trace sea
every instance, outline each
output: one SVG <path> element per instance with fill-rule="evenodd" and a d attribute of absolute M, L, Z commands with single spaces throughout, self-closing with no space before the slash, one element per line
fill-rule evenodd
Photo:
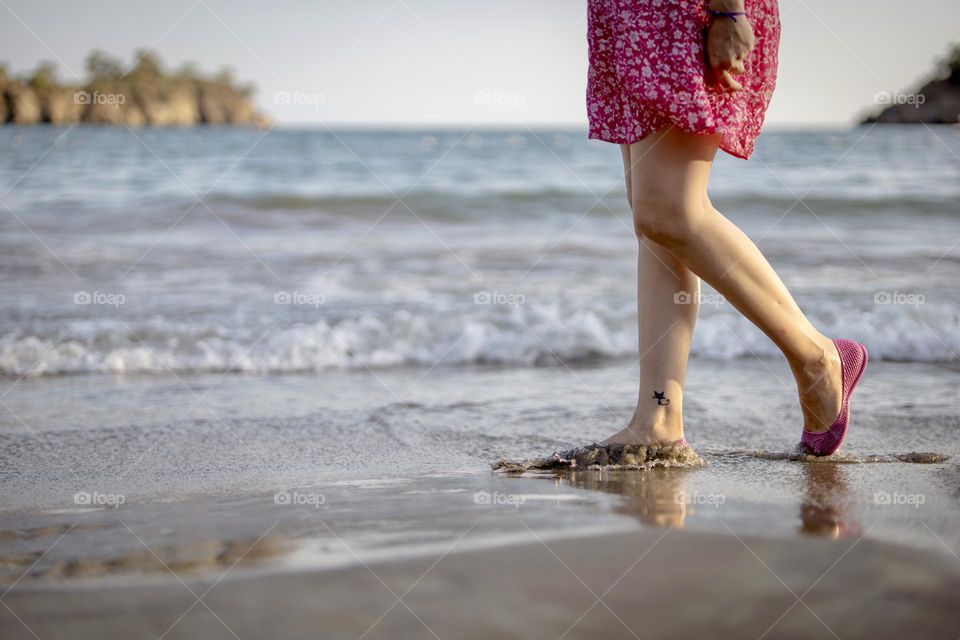
<path fill-rule="evenodd" d="M 0 127 L 0 523 L 11 579 L 28 568 L 39 579 L 60 579 L 79 565 L 110 574 L 145 543 L 168 549 L 189 541 L 255 539 L 269 527 L 294 549 L 283 562 L 333 564 L 440 548 L 483 513 L 490 527 L 471 530 L 477 545 L 522 538 L 532 529 L 547 535 L 665 525 L 778 536 L 867 536 L 947 555 L 960 545 L 960 443 L 960 127 L 880 125 L 822 129 L 769 129 L 750 161 L 718 156 L 710 183 L 711 200 L 758 244 L 814 324 L 829 336 L 858 339 L 870 350 L 871 366 L 858 393 L 844 462 L 806 463 L 789 458 L 802 425 L 792 380 L 777 348 L 718 294 L 704 285 L 685 398 L 685 435 L 707 463 L 703 469 L 572 476 L 508 476 L 489 469 L 499 457 L 523 458 L 600 440 L 625 425 L 637 397 L 636 244 L 617 146 L 589 140 L 580 128 L 296 129 L 130 129 L 79 127 Z M 910 464 L 896 457 L 913 452 L 935 452 L 935 464 Z M 38 555 L 64 533 L 55 551 Z"/>

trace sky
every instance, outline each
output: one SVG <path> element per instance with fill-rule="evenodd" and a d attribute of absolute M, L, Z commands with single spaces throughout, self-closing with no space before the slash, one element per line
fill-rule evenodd
<path fill-rule="evenodd" d="M 95 48 L 131 62 L 135 49 L 150 48 L 171 68 L 193 60 L 204 72 L 232 66 L 238 79 L 256 84 L 258 104 L 282 126 L 315 123 L 362 125 L 585 125 L 584 91 L 586 75 L 586 0 L 163 0 L 0 0 L 0 60 L 13 73 L 27 72 L 43 60 L 55 63 L 64 82 L 85 77 L 84 58 Z M 876 94 L 908 90 L 960 36 L 960 1 L 948 0 L 781 0 L 782 33 L 778 87 L 766 119 L 770 125 L 845 125 L 874 108 Z"/>

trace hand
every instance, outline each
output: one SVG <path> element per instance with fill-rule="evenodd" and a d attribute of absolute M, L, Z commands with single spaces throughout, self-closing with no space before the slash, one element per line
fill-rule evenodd
<path fill-rule="evenodd" d="M 744 73 L 744 61 L 754 47 L 755 40 L 752 28 L 745 15 L 740 15 L 734 20 L 727 17 L 713 17 L 708 30 L 706 44 L 710 81 L 731 91 L 740 91 L 744 87 L 733 77 Z"/>

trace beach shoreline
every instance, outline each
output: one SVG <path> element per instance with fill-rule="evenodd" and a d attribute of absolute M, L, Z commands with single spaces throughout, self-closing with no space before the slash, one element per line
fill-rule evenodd
<path fill-rule="evenodd" d="M 202 374 L 171 380 L 154 376 L 77 376 L 24 379 L 5 402 L 30 428 L 12 420 L 0 443 L 7 470 L 0 484 L 0 583 L 55 582 L 129 574 L 162 575 L 161 561 L 186 572 L 224 569 L 267 532 L 256 558 L 283 568 L 327 569 L 355 562 L 354 552 L 366 562 L 434 553 L 478 519 L 490 525 L 467 546 L 510 544 L 529 535 L 525 521 L 541 536 L 571 536 L 669 526 L 710 533 L 728 533 L 726 528 L 789 541 L 805 535 L 853 539 L 869 529 L 871 540 L 943 553 L 960 543 L 955 493 L 958 452 L 953 441 L 932 439 L 931 428 L 947 433 L 955 419 L 947 401 L 951 382 L 936 365 L 877 363 L 862 393 L 864 408 L 839 461 L 809 463 L 790 457 L 797 433 L 790 420 L 771 422 L 769 416 L 790 415 L 794 399 L 778 373 L 784 363 L 737 362 L 737 376 L 726 373 L 727 363 L 700 360 L 690 369 L 689 440 L 707 466 L 649 471 L 575 470 L 517 475 L 490 471 L 493 461 L 547 454 L 600 439 L 617 416 L 628 415 L 632 384 L 627 361 L 589 367 L 485 370 L 439 367 L 425 374 L 401 404 L 387 392 L 381 397 L 363 392 L 369 388 L 400 389 L 410 386 L 408 370 L 272 376 Z M 902 406 L 894 390 L 925 386 L 928 400 L 922 410 Z M 747 428 L 737 422 L 742 388 L 751 388 L 758 401 Z M 928 465 L 900 461 L 918 450 L 939 453 Z M 918 427 L 905 442 L 895 437 L 906 420 Z M 204 405 L 185 415 L 182 410 L 202 394 Z M 70 398 L 68 412 L 50 398 Z M 601 406 L 594 399 L 604 392 L 610 397 Z"/>

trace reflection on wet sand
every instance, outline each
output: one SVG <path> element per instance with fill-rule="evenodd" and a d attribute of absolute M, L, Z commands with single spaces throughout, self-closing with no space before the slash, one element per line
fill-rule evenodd
<path fill-rule="evenodd" d="M 641 472 L 633 470 L 584 469 L 557 472 L 559 482 L 569 482 L 571 486 L 621 495 L 625 498 L 624 502 L 615 508 L 616 512 L 635 517 L 646 524 L 657 526 L 667 526 L 682 527 L 686 518 L 689 499 L 684 490 L 684 483 L 691 469 L 658 469 Z"/>
<path fill-rule="evenodd" d="M 0 586 L 9 586 L 22 581 L 104 577 L 127 573 L 185 573 L 221 570 L 242 563 L 255 563 L 284 554 L 290 549 L 287 541 L 277 536 L 263 536 L 257 539 L 215 540 L 209 539 L 180 544 L 167 544 L 149 548 L 145 546 L 129 551 L 109 551 L 79 555 L 71 552 L 61 553 L 55 542 L 68 533 L 80 534 L 85 530 L 104 529 L 104 525 L 58 524 L 25 529 L 0 531 L 0 540 L 26 545 L 21 550 L 5 549 L 0 555 Z"/>
<path fill-rule="evenodd" d="M 721 506 L 724 498 L 718 495 L 689 495 L 684 486 L 692 469 L 657 469 L 646 471 L 615 469 L 586 469 L 582 470 L 555 471 L 559 483 L 567 482 L 574 487 L 620 495 L 625 499 L 613 511 L 634 517 L 647 525 L 682 527 L 688 514 L 701 506 Z M 830 464 L 805 464 L 803 495 L 799 510 L 801 522 L 799 530 L 803 534 L 828 537 L 834 539 L 861 534 L 863 530 L 859 523 L 850 519 L 849 513 L 850 491 L 845 475 L 844 465 Z"/>
<path fill-rule="evenodd" d="M 850 490 L 845 477 L 847 470 L 836 464 L 809 464 L 804 466 L 804 497 L 800 507 L 800 515 L 801 521 L 800 532 L 805 534 L 828 537 L 836 539 L 852 535 L 859 535 L 863 532 L 860 524 L 851 520 L 849 516 Z"/>
<path fill-rule="evenodd" d="M 840 451 L 830 456 L 816 456 L 797 449 L 790 451 L 738 450 L 714 453 L 713 455 L 729 458 L 754 458 L 768 460 L 783 460 L 832 466 L 839 463 L 848 464 L 887 463 L 931 464 L 941 463 L 951 459 L 949 455 L 936 452 L 916 452 L 885 454 L 872 454 L 860 455 L 850 454 Z"/>

